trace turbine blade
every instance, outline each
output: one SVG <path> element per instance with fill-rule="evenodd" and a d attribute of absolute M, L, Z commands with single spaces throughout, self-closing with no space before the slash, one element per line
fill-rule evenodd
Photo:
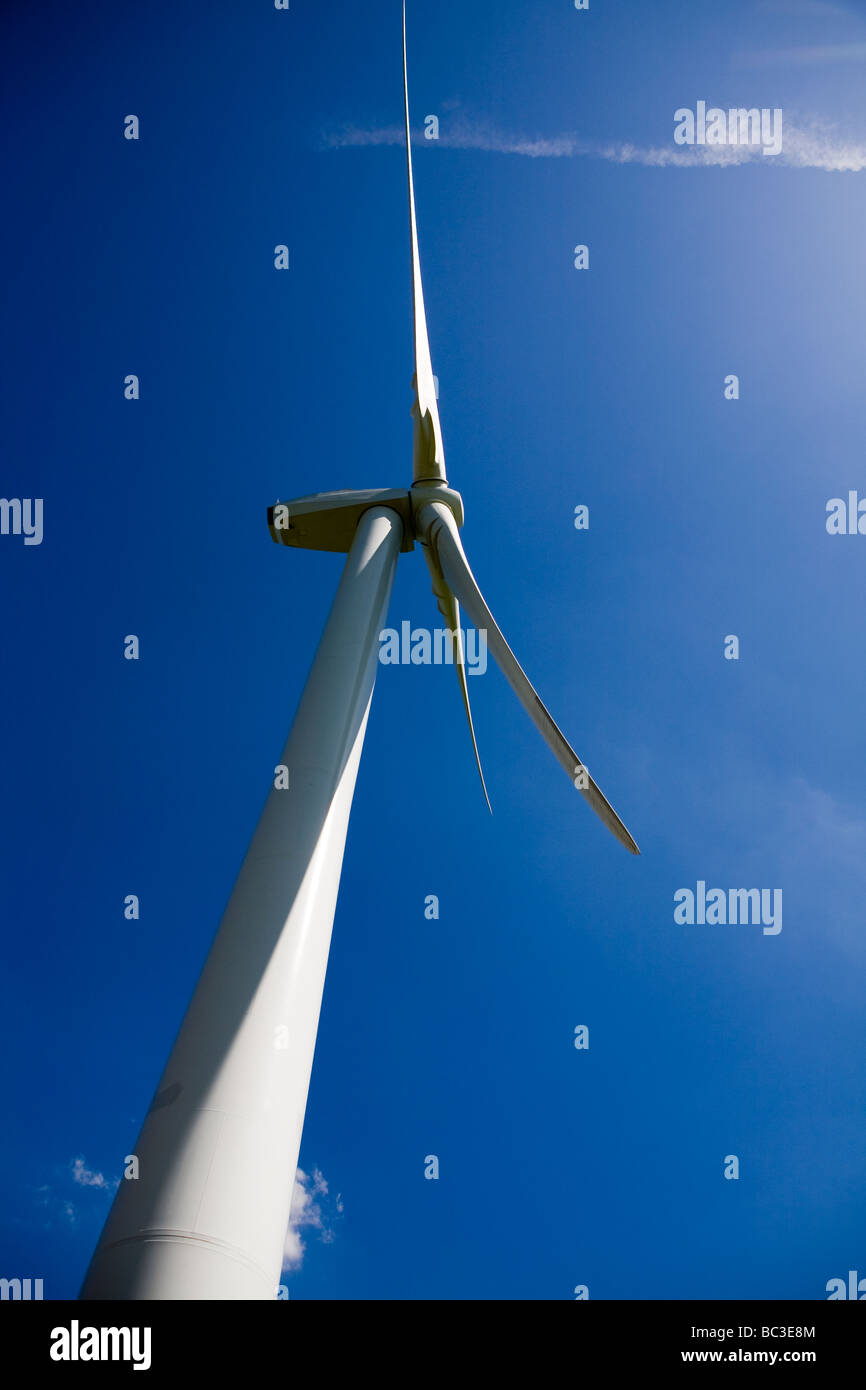
<path fill-rule="evenodd" d="M 407 164 L 413 287 L 415 372 L 413 382 L 415 397 L 411 412 L 414 420 L 413 437 L 413 482 L 446 481 L 444 452 L 428 336 L 421 275 L 416 220 L 409 112 L 406 39 L 406 17 L 404 0 L 403 11 L 403 66 Z"/>
<path fill-rule="evenodd" d="M 486 632 L 488 646 L 504 675 L 561 765 L 593 809 L 618 840 L 633 854 L 640 854 L 638 846 L 617 814 L 587 771 L 541 701 L 505 639 L 486 603 L 469 566 L 452 513 L 444 503 L 430 502 L 420 510 L 418 533 L 433 552 L 433 557 L 449 589 L 463 606 L 476 628 Z"/>
<path fill-rule="evenodd" d="M 439 611 L 446 620 L 447 629 L 451 635 L 452 651 L 481 783 L 488 809 L 492 815 L 492 808 L 487 790 L 475 733 L 468 691 L 462 635 L 460 627 L 460 611 L 458 602 L 447 586 L 430 547 L 424 546 L 424 553 L 431 573 L 433 593 L 437 600 Z"/>

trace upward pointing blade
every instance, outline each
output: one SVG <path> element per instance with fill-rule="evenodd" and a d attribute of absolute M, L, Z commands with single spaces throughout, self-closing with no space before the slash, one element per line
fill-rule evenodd
<path fill-rule="evenodd" d="M 413 284 L 415 374 L 413 380 L 415 399 L 412 408 L 414 423 L 413 448 L 413 482 L 446 481 L 444 453 L 428 337 L 420 267 L 415 207 L 409 112 L 406 47 L 406 17 L 404 0 L 403 11 L 403 63 L 407 161 Z"/>
<path fill-rule="evenodd" d="M 638 846 L 613 808 L 590 776 L 541 701 L 510 648 L 487 605 L 473 576 L 463 549 L 456 523 L 449 508 L 438 501 L 423 506 L 419 519 L 419 531 L 432 551 L 446 583 L 463 607 L 478 630 L 486 632 L 488 646 L 506 678 L 561 765 L 593 809 L 620 842 L 633 854 L 640 854 Z"/>

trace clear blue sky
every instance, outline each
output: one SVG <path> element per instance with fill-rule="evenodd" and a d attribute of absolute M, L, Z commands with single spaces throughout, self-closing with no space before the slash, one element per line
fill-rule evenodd
<path fill-rule="evenodd" d="M 493 666 L 470 685 L 494 816 L 483 805 L 453 672 L 437 667 L 382 667 L 353 811 L 301 1157 L 328 1182 L 301 1266 L 287 1276 L 292 1298 L 567 1298 L 583 1283 L 593 1299 L 824 1298 L 827 1279 L 866 1267 L 864 636 L 866 536 L 828 537 L 826 501 L 866 487 L 864 424 L 866 21 L 862 7 L 793 0 L 718 5 L 554 0 L 410 3 L 409 52 L 421 252 L 449 475 L 465 499 L 464 544 L 491 607 L 541 695 L 638 840 L 643 856 L 629 858 L 573 791 Z M 5 1059 L 0 1275 L 44 1277 L 46 1297 L 74 1296 L 253 830 L 339 575 L 340 558 L 274 547 L 265 526 L 269 502 L 324 489 L 409 484 L 411 463 L 411 301 L 403 155 L 387 134 L 402 119 L 399 1 L 178 4 L 4 7 L 6 363 L 2 376 L 3 496 L 44 498 L 43 544 L 3 535 L 3 1019 Z M 671 162 L 675 109 L 698 103 L 783 109 L 786 150 L 728 165 Z M 673 893 L 696 884 L 783 889 L 783 931 L 675 924 Z M 389 621 L 440 625 L 419 552 L 401 558 Z M 123 920 L 125 894 L 141 895 L 141 921 Z M 122 659 L 125 634 L 140 635 L 141 661 Z M 125 374 L 141 376 L 141 400 L 123 400 Z M 426 114 L 440 116 L 440 142 L 422 139 Z M 275 244 L 290 245 L 291 270 L 274 270 Z M 140 116 L 141 140 L 123 140 L 126 114 Z M 590 246 L 590 270 L 573 269 L 575 244 Z M 590 506 L 590 530 L 573 529 L 576 504 Z M 726 374 L 739 375 L 740 400 L 723 399 Z M 574 1050 L 575 1025 L 589 1026 L 590 1050 Z M 723 659 L 726 635 L 740 637 L 740 660 Z M 722 1177 L 727 1154 L 740 1157 L 739 1180 Z M 440 1158 L 440 1181 L 422 1176 L 429 1153 Z M 429 893 L 440 896 L 440 920 L 423 918 Z M 502 152 L 541 139 L 552 152 Z"/>

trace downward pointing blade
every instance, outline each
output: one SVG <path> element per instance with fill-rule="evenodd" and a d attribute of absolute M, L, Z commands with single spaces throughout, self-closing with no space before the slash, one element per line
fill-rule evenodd
<path fill-rule="evenodd" d="M 492 813 L 492 808 L 487 790 L 475 734 L 468 691 L 462 635 L 460 624 L 460 611 L 458 601 L 449 590 L 430 546 L 424 546 L 424 553 L 431 573 L 433 592 L 437 599 L 439 610 L 446 621 L 451 637 L 453 658 L 457 674 L 481 783 L 488 809 Z"/>
<path fill-rule="evenodd" d="M 417 234 L 409 113 L 406 47 L 406 17 L 404 0 L 403 11 L 403 63 L 406 142 L 413 285 L 415 374 L 413 380 L 415 395 L 412 410 L 414 421 L 413 450 L 413 482 L 446 481 L 444 453 L 426 321 Z"/>
<path fill-rule="evenodd" d="M 440 502 L 431 502 L 420 510 L 419 530 L 430 548 L 449 588 L 460 602 L 479 631 L 486 631 L 488 647 L 521 702 L 561 765 L 596 813 L 620 842 L 633 854 L 640 854 L 638 846 L 613 808 L 590 776 L 541 701 L 510 648 L 487 605 L 473 576 L 463 549 L 456 523 L 449 508 Z"/>

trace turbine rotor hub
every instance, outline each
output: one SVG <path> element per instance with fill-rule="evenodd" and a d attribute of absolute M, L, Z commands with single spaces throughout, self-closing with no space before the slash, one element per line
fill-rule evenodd
<path fill-rule="evenodd" d="M 424 545 L 427 541 L 427 532 L 429 528 L 429 521 L 422 520 L 422 511 L 430 502 L 437 502 L 446 506 L 451 511 L 458 529 L 464 525 L 464 509 L 461 495 L 444 482 L 430 480 L 414 482 L 409 492 L 414 534 L 418 541 Z"/>

